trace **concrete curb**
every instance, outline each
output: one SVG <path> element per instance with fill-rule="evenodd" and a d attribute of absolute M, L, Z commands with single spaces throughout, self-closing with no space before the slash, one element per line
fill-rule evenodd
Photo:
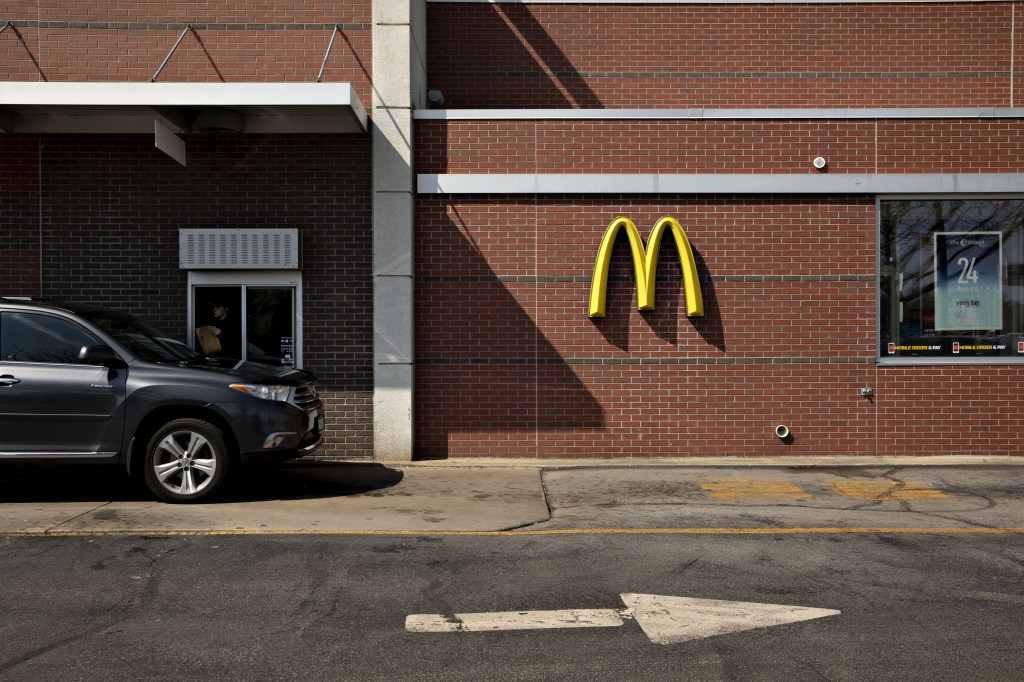
<path fill-rule="evenodd" d="M 69 536 L 96 534 L 257 534 L 494 532 L 536 524 L 551 519 L 539 469 L 504 470 L 493 468 L 466 470 L 420 468 L 397 473 L 379 465 L 297 466 L 286 464 L 275 470 L 274 477 L 251 491 L 251 497 L 190 505 L 173 505 L 148 499 L 114 500 L 103 498 L 82 500 L 76 489 L 65 499 L 45 489 L 20 501 L 0 501 L 0 535 Z"/>
<path fill-rule="evenodd" d="M 471 458 L 441 460 L 377 461 L 371 463 L 395 469 L 425 468 L 488 468 L 493 467 L 555 469 L 580 468 L 629 468 L 642 467 L 659 468 L 675 467 L 692 468 L 723 467 L 815 467 L 930 466 L 1024 466 L 1024 456 L 1001 456 L 958 455 L 954 456 L 897 456 L 881 457 L 859 456 L 732 457 L 640 458 L 590 459 L 527 459 Z"/>

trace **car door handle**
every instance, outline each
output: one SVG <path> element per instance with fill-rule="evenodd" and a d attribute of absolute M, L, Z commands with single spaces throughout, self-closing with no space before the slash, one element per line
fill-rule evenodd
<path fill-rule="evenodd" d="M 20 380 L 10 375 L 4 375 L 0 377 L 0 385 L 6 385 L 8 386 L 20 383 Z"/>

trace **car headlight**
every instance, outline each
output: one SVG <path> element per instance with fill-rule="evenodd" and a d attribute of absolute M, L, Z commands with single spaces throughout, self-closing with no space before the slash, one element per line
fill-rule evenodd
<path fill-rule="evenodd" d="M 288 386 L 253 384 L 231 384 L 230 388 L 240 391 L 261 399 L 274 401 L 287 402 L 292 387 Z"/>

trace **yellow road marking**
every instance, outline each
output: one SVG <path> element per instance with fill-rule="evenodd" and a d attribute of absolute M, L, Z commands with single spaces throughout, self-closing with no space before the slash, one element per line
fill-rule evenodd
<path fill-rule="evenodd" d="M 701 484 L 701 488 L 711 493 L 714 499 L 728 501 L 747 498 L 771 498 L 804 499 L 811 498 L 811 494 L 805 492 L 799 487 L 781 480 L 743 479 L 735 479 Z"/>
<path fill-rule="evenodd" d="M 48 531 L 0 532 L 0 536 L 8 538 L 51 537 L 135 536 L 268 536 L 273 535 L 296 536 L 533 536 L 623 534 L 648 535 L 772 535 L 819 534 L 1024 534 L 1024 527 L 761 527 L 698 527 L 694 528 L 620 528 L 482 531 L 352 530 L 276 530 L 254 529 L 214 530 L 164 530 Z"/>
<path fill-rule="evenodd" d="M 832 483 L 833 490 L 842 495 L 872 501 L 880 501 L 893 500 L 904 501 L 938 499 L 949 498 L 948 494 L 930 487 L 922 483 L 912 482 L 871 481 L 845 481 Z"/>

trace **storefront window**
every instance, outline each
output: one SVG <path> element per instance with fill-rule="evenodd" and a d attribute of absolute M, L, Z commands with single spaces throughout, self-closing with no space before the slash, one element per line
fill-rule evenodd
<path fill-rule="evenodd" d="M 193 346 L 205 354 L 291 367 L 299 366 L 301 347 L 300 340 L 299 299 L 300 287 L 295 275 L 275 276 L 268 273 L 254 273 L 251 279 L 237 283 L 238 275 L 218 273 L 192 273 L 191 299 Z"/>
<path fill-rule="evenodd" d="M 903 358 L 978 361 L 988 358 L 997 361 L 1024 361 L 1024 199 L 978 198 L 970 199 L 885 199 L 880 201 L 880 360 Z"/>

